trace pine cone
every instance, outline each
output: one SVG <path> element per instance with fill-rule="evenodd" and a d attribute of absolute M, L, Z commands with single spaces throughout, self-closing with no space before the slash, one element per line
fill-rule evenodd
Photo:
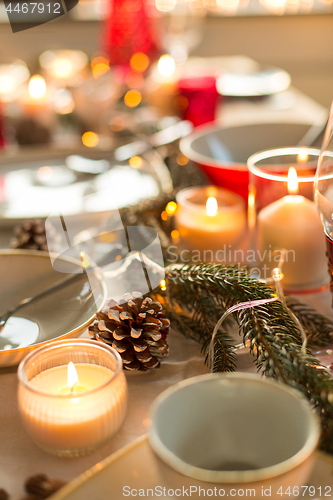
<path fill-rule="evenodd" d="M 37 219 L 35 220 L 28 221 L 19 226 L 15 227 L 14 231 L 15 237 L 11 241 L 11 248 L 21 249 L 42 250 L 47 251 L 48 249 L 46 237 L 45 226 L 44 221 Z"/>
<path fill-rule="evenodd" d="M 51 139 L 51 134 L 49 129 L 32 119 L 23 119 L 18 123 L 16 125 L 16 138 L 19 145 L 44 144 L 50 143 Z"/>
<path fill-rule="evenodd" d="M 48 251 L 56 251 L 60 248 L 61 236 L 56 231 L 54 227 L 49 222 L 47 236 L 46 238 L 45 221 L 38 219 L 34 220 L 30 220 L 14 228 L 14 233 L 15 237 L 11 239 L 11 247 L 17 249 L 24 249 Z"/>
<path fill-rule="evenodd" d="M 110 345 L 119 352 L 122 358 L 124 368 L 128 370 L 139 370 L 146 371 L 147 369 L 156 368 L 160 366 L 159 358 L 163 358 L 169 355 L 169 349 L 166 338 L 169 331 L 170 321 L 167 319 L 162 311 L 162 306 L 159 302 L 155 302 L 149 297 L 144 298 L 140 292 L 133 292 L 133 294 L 126 294 L 122 300 L 118 303 L 113 300 L 108 301 L 104 310 L 96 314 L 97 321 L 93 325 L 89 327 L 89 333 L 94 339 L 102 341 Z"/>
<path fill-rule="evenodd" d="M 25 489 L 28 494 L 33 498 L 45 499 L 53 494 L 61 488 L 67 483 L 63 481 L 56 479 L 52 479 L 48 478 L 45 474 L 38 474 L 31 477 L 25 482 Z"/>
<path fill-rule="evenodd" d="M 0 500 L 9 500 L 10 497 L 7 491 L 1 488 L 0 491 Z"/>

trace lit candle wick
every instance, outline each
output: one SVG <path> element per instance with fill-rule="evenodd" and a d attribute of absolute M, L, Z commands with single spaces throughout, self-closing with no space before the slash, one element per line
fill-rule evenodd
<path fill-rule="evenodd" d="M 72 393 L 73 393 L 74 387 L 78 382 L 78 377 L 76 369 L 73 363 L 74 362 L 69 362 L 68 367 L 67 377 L 68 381 L 68 386 L 71 392 Z"/>
<path fill-rule="evenodd" d="M 296 194 L 298 193 L 298 182 L 296 169 L 294 167 L 290 167 L 288 173 L 288 190 L 289 194 L 297 195 Z"/>
<path fill-rule="evenodd" d="M 46 93 L 46 85 L 45 80 L 42 76 L 38 75 L 33 75 L 30 79 L 28 87 L 29 93 L 31 97 L 37 99 L 41 99 Z"/>
<path fill-rule="evenodd" d="M 215 216 L 218 210 L 218 206 L 216 198 L 212 197 L 210 197 L 207 199 L 206 206 L 206 212 L 208 216 Z"/>

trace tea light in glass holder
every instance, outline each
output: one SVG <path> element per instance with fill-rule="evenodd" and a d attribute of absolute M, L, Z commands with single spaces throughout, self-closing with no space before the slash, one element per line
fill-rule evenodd
<path fill-rule="evenodd" d="M 195 252 L 201 255 L 195 255 L 203 260 L 221 261 L 219 253 L 237 244 L 245 231 L 246 225 L 246 213 L 244 200 L 238 195 L 225 189 L 214 186 L 204 186 L 185 189 L 178 193 L 176 199 L 178 204 L 176 215 L 176 227 L 179 232 L 181 247 L 185 248 L 192 252 L 194 257 Z"/>
<path fill-rule="evenodd" d="M 252 234 L 252 245 L 256 255 L 256 265 L 261 278 L 266 279 L 271 276 L 271 272 L 278 264 L 280 258 L 284 255 L 282 270 L 284 277 L 283 284 L 286 290 L 307 292 L 325 285 L 327 281 L 327 274 L 325 252 L 325 244 L 320 219 L 313 200 L 314 175 L 319 154 L 319 150 L 297 147 L 299 148 L 287 148 L 265 151 L 251 156 L 248 161 L 250 176 L 249 205 L 248 209 L 249 219 L 249 227 Z"/>
<path fill-rule="evenodd" d="M 52 101 L 53 97 L 51 89 L 47 85 L 45 79 L 40 75 L 37 74 L 32 76 L 17 101 L 22 112 L 25 117 L 33 118 L 46 126 L 50 125 L 54 122 L 55 118 Z"/>
<path fill-rule="evenodd" d="M 23 360 L 18 368 L 19 388 L 18 393 L 19 409 L 25 426 L 36 443 L 45 450 L 56 455 L 70 457 L 84 455 L 92 451 L 112 437 L 120 427 L 125 417 L 127 402 L 127 384 L 122 368 L 122 361 L 118 353 L 107 345 L 91 340 L 74 339 L 55 342 L 34 351 Z"/>

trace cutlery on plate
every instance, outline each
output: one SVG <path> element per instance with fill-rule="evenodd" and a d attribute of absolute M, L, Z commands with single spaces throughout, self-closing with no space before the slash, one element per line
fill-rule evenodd
<path fill-rule="evenodd" d="M 9 310 L 0 317 L 0 334 L 10 317 L 23 307 L 62 289 L 66 286 L 70 284 L 75 282 L 79 278 L 81 278 L 83 273 L 76 273 L 71 275 L 65 279 L 55 284 L 43 291 L 31 297 L 28 297 L 22 300 L 15 306 Z M 102 257 L 101 260 L 95 264 L 99 267 L 103 267 L 110 263 L 114 262 L 117 256 L 125 257 L 125 251 L 128 252 L 121 244 L 115 244 L 112 250 Z"/>

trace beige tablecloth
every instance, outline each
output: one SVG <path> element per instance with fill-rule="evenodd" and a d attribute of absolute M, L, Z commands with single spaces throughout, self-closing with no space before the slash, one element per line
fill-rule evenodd
<path fill-rule="evenodd" d="M 154 399 L 164 390 L 170 386 L 184 379 L 207 372 L 200 346 L 195 341 L 185 338 L 182 334 L 171 331 L 169 336 L 170 356 L 164 360 L 159 369 L 146 372 L 126 372 L 129 392 L 129 402 L 127 415 L 124 424 L 116 436 L 106 445 L 88 456 L 75 459 L 61 459 L 48 454 L 37 447 L 26 432 L 20 418 L 17 405 L 17 377 L 15 368 L 0 370 L 0 486 L 10 492 L 12 500 L 19 500 L 23 495 L 23 484 L 25 479 L 32 475 L 43 472 L 52 477 L 56 477 L 69 481 L 112 453 L 129 443 L 146 432 L 147 421 L 149 417 L 149 408 Z M 323 293 L 301 298 L 311 304 L 324 314 L 332 316 L 330 292 Z M 256 372 L 252 356 L 244 348 L 239 350 L 237 356 L 238 370 Z M 333 361 L 333 354 L 325 356 L 326 363 Z M 236 330 L 234 335 L 240 339 Z M 83 336 L 88 336 L 86 331 Z"/>
<path fill-rule="evenodd" d="M 128 373 L 129 401 L 127 416 L 123 426 L 117 435 L 105 446 L 86 457 L 75 459 L 62 459 L 54 457 L 41 450 L 34 444 L 22 425 L 17 406 L 17 381 L 16 368 L 0 369 L 0 486 L 6 489 L 14 500 L 22 499 L 24 480 L 35 473 L 43 473 L 69 481 L 96 463 L 135 439 L 145 433 L 150 403 L 166 388 L 186 378 L 208 372 L 199 345 L 177 333 L 171 332 L 169 337 L 170 349 L 170 357 L 165 360 L 160 369 L 142 373 Z M 231 124 L 236 121 L 266 118 L 281 120 L 291 116 L 295 121 L 299 117 L 309 122 L 319 120 L 323 112 L 322 107 L 294 89 L 290 89 L 288 94 L 277 96 L 261 101 L 233 101 L 224 104 L 223 117 L 225 123 Z M 305 298 L 324 313 L 331 314 L 330 295 L 327 293 Z M 239 369 L 247 371 L 255 371 L 252 359 L 243 348 L 239 353 Z M 8 247 L 10 239 L 10 231 L 0 227 L 0 248 Z M 289 98 L 290 107 L 284 107 Z"/>

